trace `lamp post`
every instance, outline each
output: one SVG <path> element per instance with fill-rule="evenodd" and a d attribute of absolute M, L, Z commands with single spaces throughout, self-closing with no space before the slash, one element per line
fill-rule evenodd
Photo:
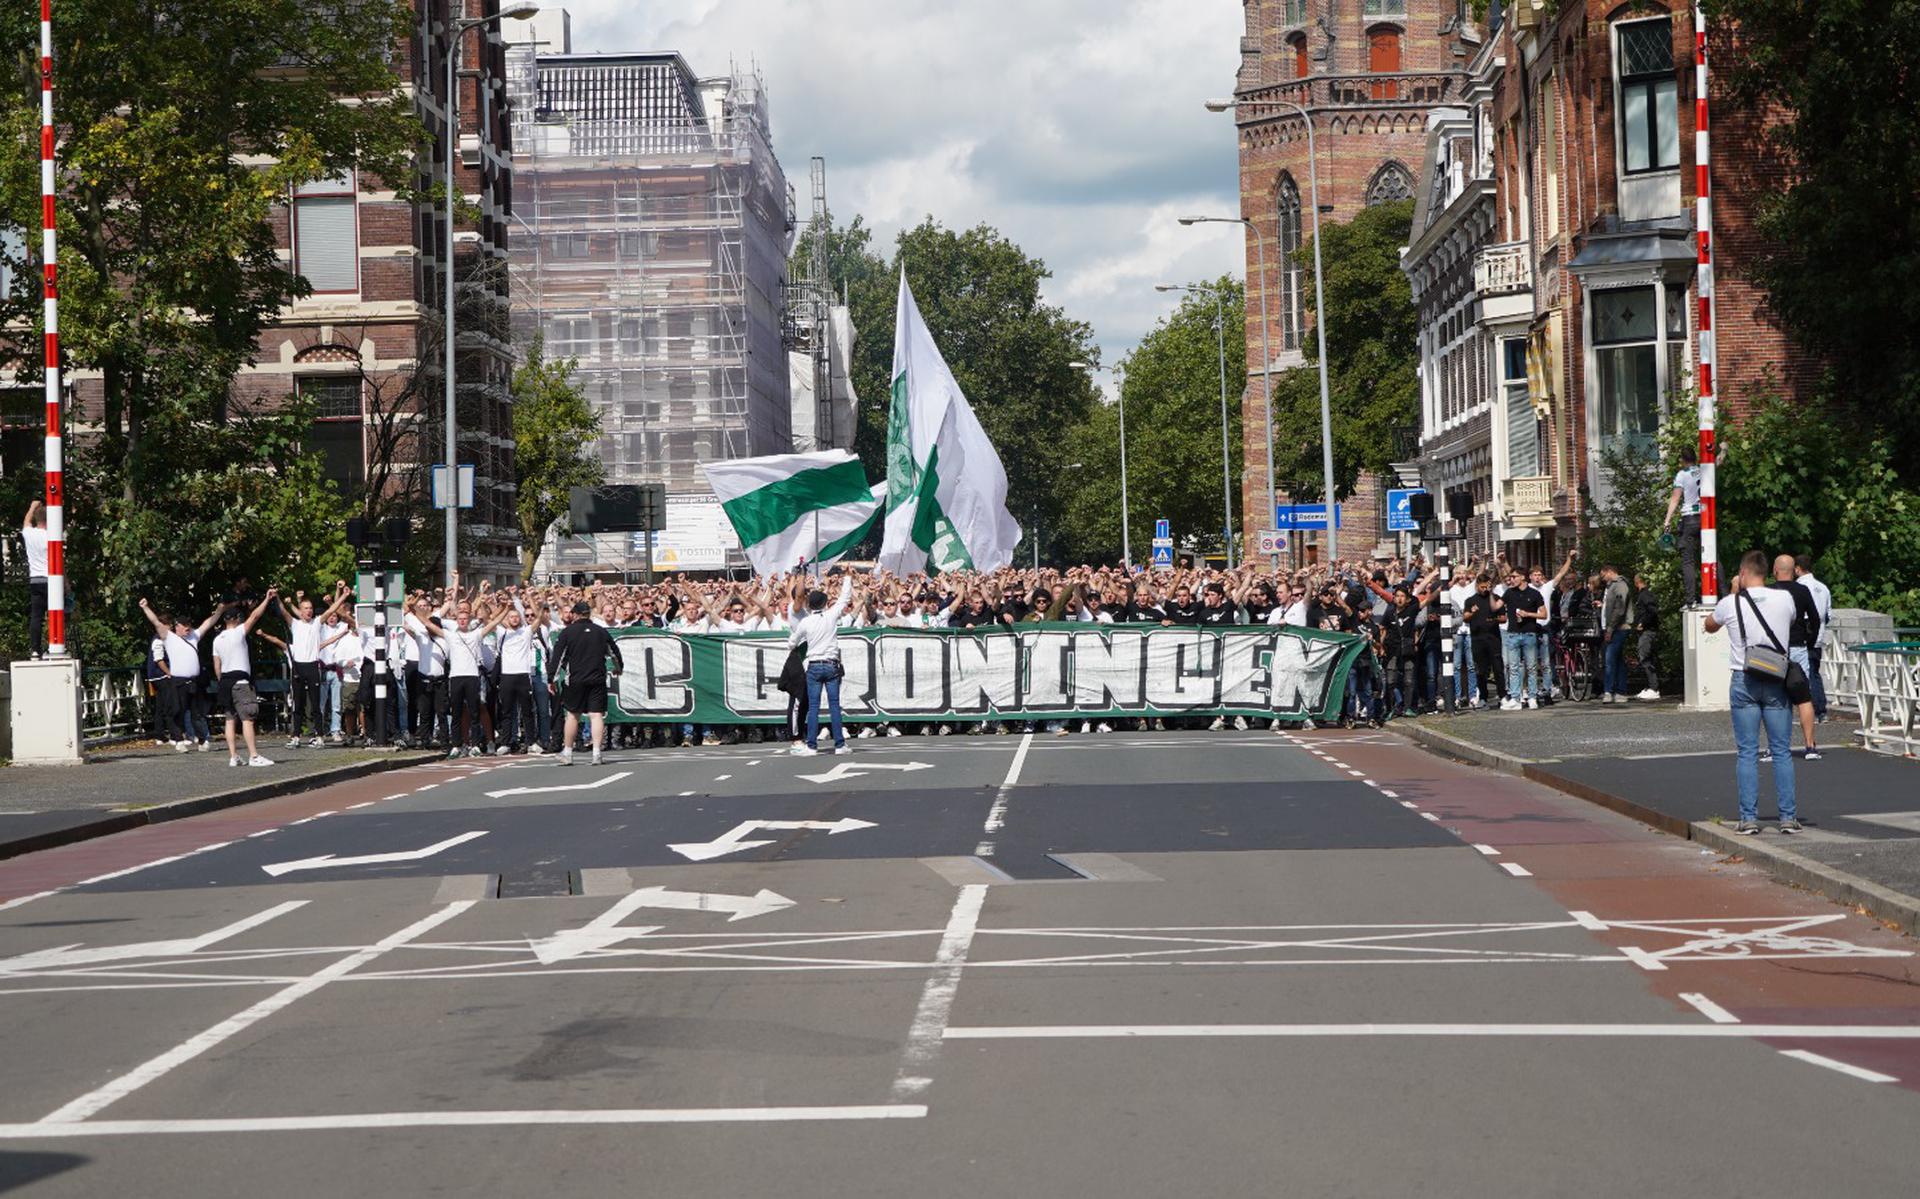
<path fill-rule="evenodd" d="M 1217 320 L 1216 326 L 1219 358 L 1219 374 L 1223 467 L 1223 495 L 1225 550 L 1228 570 L 1234 567 L 1231 468 L 1224 346 L 1224 297 L 1220 289 L 1199 285 L 1182 285 L 1156 284 L 1156 291 L 1167 292 L 1177 291 L 1210 295 L 1216 300 Z"/>
<path fill-rule="evenodd" d="M 470 18 L 451 17 L 455 3 L 464 8 L 465 0 L 449 0 L 449 43 L 446 55 L 446 87 L 444 98 L 446 116 L 444 246 L 446 273 L 443 327 L 444 355 L 445 487 L 445 585 L 450 593 L 457 568 L 458 487 L 455 364 L 455 162 L 460 133 L 458 118 L 457 71 L 466 32 L 504 19 L 527 20 L 539 12 L 537 0 L 510 0 L 492 15 Z"/>
<path fill-rule="evenodd" d="M 1131 568 L 1126 447 L 1124 408 L 1124 377 L 1116 367 L 1116 398 L 1119 420 L 1119 444 L 1121 499 L 1121 518 L 1123 549 L 1123 566 L 1130 572 Z M 1082 361 L 1068 363 L 1071 368 L 1093 371 L 1093 364 Z"/>
<path fill-rule="evenodd" d="M 1264 237 L 1256 225 L 1244 218 L 1187 216 L 1178 218 L 1180 224 L 1187 226 L 1203 223 L 1233 223 L 1245 226 L 1254 236 L 1261 280 L 1260 305 L 1262 322 L 1263 390 L 1265 405 L 1264 436 L 1267 521 L 1276 521 L 1277 508 L 1273 472 L 1273 424 L 1271 384 L 1272 360 L 1270 345 L 1270 325 L 1267 308 L 1267 268 L 1264 250 Z M 1277 553 L 1274 558 L 1277 565 Z"/>
<path fill-rule="evenodd" d="M 1306 129 L 1309 157 L 1310 199 L 1313 215 L 1316 319 L 1315 323 L 1318 348 L 1326 527 L 1329 564 L 1337 559 L 1337 532 L 1335 516 L 1333 464 L 1326 338 L 1326 311 L 1324 301 L 1320 217 L 1317 182 L 1317 158 L 1312 120 L 1306 109 L 1294 102 L 1282 100 L 1244 101 L 1217 99 L 1205 101 L 1208 111 L 1222 112 L 1244 106 L 1268 105 L 1290 109 L 1299 114 Z M 1273 417 L 1269 409 L 1269 423 Z"/>

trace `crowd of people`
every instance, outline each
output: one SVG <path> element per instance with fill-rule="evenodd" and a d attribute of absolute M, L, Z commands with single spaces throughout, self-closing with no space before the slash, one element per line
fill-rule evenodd
<path fill-rule="evenodd" d="M 1444 583 L 1437 564 L 1416 554 L 1405 559 L 1337 563 L 1276 572 L 1261 564 L 1151 571 L 1089 566 L 902 577 L 850 568 L 823 580 L 801 572 L 742 581 L 674 576 L 650 585 L 467 587 L 410 591 L 387 633 L 384 658 L 392 672 L 384 729 L 376 728 L 373 679 L 379 639 L 344 580 L 320 595 L 255 590 L 244 579 L 201 621 L 142 607 L 154 630 L 148 672 L 156 693 L 159 735 L 181 752 L 211 749 L 210 714 L 221 714 L 231 763 L 271 766 L 258 747 L 259 690 L 253 679 L 254 644 L 271 647 L 285 662 L 288 750 L 374 740 L 443 749 L 450 755 L 572 753 L 581 716 L 591 731 L 605 714 L 605 688 L 619 666 L 614 639 L 580 650 L 575 670 L 555 669 L 585 634 L 565 635 L 577 623 L 602 631 L 643 626 L 687 633 L 786 632 L 797 643 L 813 638 L 789 664 L 796 709 L 788 727 L 620 724 L 611 731 L 614 745 L 701 745 L 785 737 L 798 747 L 816 743 L 805 716 L 838 683 L 813 667 L 838 656 L 820 626 L 983 629 L 1043 620 L 1200 626 L 1285 625 L 1349 632 L 1366 641 L 1338 707 L 1343 725 L 1370 724 L 1433 713 L 1451 699 L 1458 708 L 1532 709 L 1565 697 L 1553 667 L 1562 641 L 1587 642 L 1601 668 L 1602 703 L 1659 698 L 1655 651 L 1662 615 L 1647 582 L 1607 566 L 1582 578 L 1571 554 L 1553 574 L 1486 555 L 1464 558 Z M 863 725 L 857 736 L 1003 731 L 1112 732 L 1122 720 L 992 722 Z M 1811 632 L 1796 625 L 1795 645 L 1818 645 L 1818 604 L 1812 604 Z M 1443 652 L 1443 603 L 1454 624 L 1451 672 Z M 573 704 L 561 692 L 569 679 L 588 690 Z M 1628 682 L 1630 659 L 1646 676 L 1637 694 Z M 1247 717 L 1220 717 L 1212 727 L 1248 727 Z M 605 745 L 603 728 L 588 743 Z"/>

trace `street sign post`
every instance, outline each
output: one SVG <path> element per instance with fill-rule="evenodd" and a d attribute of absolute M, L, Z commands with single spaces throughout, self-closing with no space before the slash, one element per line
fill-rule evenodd
<path fill-rule="evenodd" d="M 1321 504 L 1303 505 L 1280 505 L 1275 508 L 1275 526 L 1277 530 L 1323 530 L 1327 528 L 1326 505 Z M 1343 527 L 1342 505 L 1335 504 L 1333 521 L 1335 529 Z"/>
<path fill-rule="evenodd" d="M 1387 494 L 1388 499 L 1387 512 L 1387 528 L 1389 532 L 1420 532 L 1420 523 L 1413 518 L 1410 509 L 1410 498 L 1417 494 L 1425 494 L 1425 488 L 1409 488 L 1405 489 L 1390 489 Z"/>
<path fill-rule="evenodd" d="M 1259 553 L 1263 555 L 1276 556 L 1287 552 L 1286 534 L 1278 530 L 1264 530 L 1259 532 L 1257 536 Z"/>
<path fill-rule="evenodd" d="M 1156 519 L 1154 536 L 1155 542 L 1171 539 L 1170 520 L 1164 518 Z"/>

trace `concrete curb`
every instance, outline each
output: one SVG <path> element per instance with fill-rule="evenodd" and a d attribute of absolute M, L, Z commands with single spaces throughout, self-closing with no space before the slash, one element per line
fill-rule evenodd
<path fill-rule="evenodd" d="M 1519 758 L 1422 725 L 1403 722 L 1395 729 L 1428 749 L 1481 766 L 1522 777 L 1627 816 L 1666 833 L 1742 857 L 1766 869 L 1776 880 L 1813 891 L 1841 903 L 1857 906 L 1910 935 L 1920 936 L 1920 897 L 1909 896 L 1754 837 L 1740 836 L 1709 822 L 1689 822 L 1580 782 L 1557 775 L 1545 764 Z"/>
<path fill-rule="evenodd" d="M 129 829 L 176 820 L 315 789 L 395 769 L 438 760 L 442 754 L 396 751 L 393 755 L 323 770 L 129 811 L 102 810 L 98 819 L 0 842 L 0 860 L 114 834 Z"/>

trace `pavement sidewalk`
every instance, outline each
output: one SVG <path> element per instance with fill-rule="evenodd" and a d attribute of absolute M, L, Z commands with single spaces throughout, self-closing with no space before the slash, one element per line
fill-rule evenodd
<path fill-rule="evenodd" d="M 155 742 L 138 742 L 90 752 L 80 766 L 7 766 L 0 769 L 0 859 L 126 830 L 308 790 L 386 770 L 434 760 L 441 755 L 429 752 L 335 747 L 286 749 L 275 740 L 260 746 L 276 763 L 268 768 L 229 767 L 223 743 L 208 752 L 179 753 Z"/>
<path fill-rule="evenodd" d="M 1764 831 L 1757 837 L 1733 834 L 1737 805 L 1731 732 L 1727 713 L 1690 711 L 1670 702 L 1611 706 L 1590 702 L 1527 712 L 1482 711 L 1394 722 L 1393 729 L 1438 752 L 1528 778 L 1767 867 L 1778 878 L 1864 909 L 1920 936 L 1920 762 L 1855 748 L 1853 722 L 1838 718 L 1816 728 L 1822 759 L 1796 762 L 1797 813 L 1808 830 L 1795 839 L 1778 835 L 1770 766 L 1761 766 L 1759 809 Z"/>

